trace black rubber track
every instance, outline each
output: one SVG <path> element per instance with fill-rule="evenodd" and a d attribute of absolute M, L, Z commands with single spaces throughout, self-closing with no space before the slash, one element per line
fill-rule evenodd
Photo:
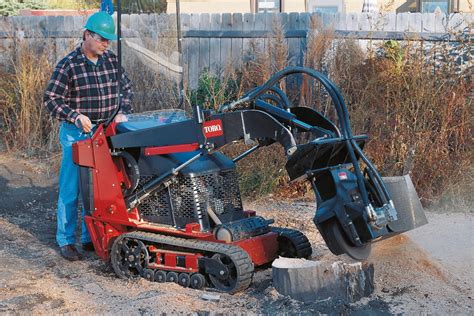
<path fill-rule="evenodd" d="M 279 236 L 278 239 L 279 242 L 285 239 L 291 243 L 294 248 L 295 258 L 307 258 L 311 256 L 312 252 L 311 244 L 306 236 L 300 231 L 288 228 L 275 227 L 271 227 L 272 232 L 278 233 Z"/>
<path fill-rule="evenodd" d="M 120 235 L 114 242 L 112 249 L 114 252 L 114 247 L 122 238 L 130 238 L 139 240 L 143 242 L 157 243 L 190 251 L 207 253 L 210 256 L 217 253 L 226 255 L 232 260 L 236 268 L 237 274 L 237 281 L 234 287 L 226 292 L 232 294 L 248 288 L 252 280 L 254 269 L 252 261 L 248 254 L 241 248 L 237 246 L 212 242 L 174 237 L 146 232 L 139 232 L 137 231 Z M 121 276 L 116 270 L 116 266 L 113 266 L 117 275 Z"/>

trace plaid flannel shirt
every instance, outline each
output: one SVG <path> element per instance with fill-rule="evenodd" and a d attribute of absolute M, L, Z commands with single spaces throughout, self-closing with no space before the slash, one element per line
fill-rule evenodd
<path fill-rule="evenodd" d="M 62 121 L 66 121 L 74 123 L 79 114 L 86 115 L 94 123 L 106 120 L 113 112 L 117 106 L 118 83 L 117 79 L 118 71 L 118 60 L 117 56 L 107 49 L 99 58 L 96 64 L 92 63 L 82 52 L 80 46 L 58 63 L 47 86 L 44 96 L 44 104 L 51 113 L 52 116 L 57 118 Z M 131 90 L 131 82 L 122 70 L 121 86 L 122 88 L 121 107 L 120 112 L 126 114 L 132 112 L 131 101 L 133 94 Z"/>

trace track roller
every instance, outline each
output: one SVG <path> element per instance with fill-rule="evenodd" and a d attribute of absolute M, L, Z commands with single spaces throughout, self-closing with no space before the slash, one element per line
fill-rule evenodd
<path fill-rule="evenodd" d="M 206 281 L 205 276 L 199 273 L 195 273 L 191 275 L 190 280 L 190 284 L 193 289 L 202 289 L 206 285 Z"/>
<path fill-rule="evenodd" d="M 142 273 L 142 277 L 152 282 L 155 281 L 155 275 L 153 270 L 151 269 L 143 269 Z"/>
<path fill-rule="evenodd" d="M 166 274 L 166 282 L 172 282 L 177 283 L 178 281 L 178 274 L 175 272 L 171 271 Z"/>
<path fill-rule="evenodd" d="M 184 287 L 189 287 L 191 282 L 190 279 L 190 277 L 188 273 L 180 273 L 178 277 L 178 284 Z"/>
<path fill-rule="evenodd" d="M 157 270 L 155 273 L 154 278 L 155 282 L 162 283 L 166 282 L 166 272 L 162 270 Z"/>

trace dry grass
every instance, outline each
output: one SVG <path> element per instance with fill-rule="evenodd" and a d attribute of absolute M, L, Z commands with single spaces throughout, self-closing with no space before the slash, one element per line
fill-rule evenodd
<path fill-rule="evenodd" d="M 122 45 L 123 66 L 133 85 L 134 97 L 133 107 L 135 112 L 141 112 L 151 110 L 177 108 L 179 104 L 179 92 L 178 83 L 180 79 L 179 75 L 167 69 L 158 60 L 142 59 L 140 53 L 131 48 L 127 45 Z M 177 51 L 177 42 L 173 33 L 171 26 L 167 31 L 160 30 L 162 33 L 158 39 L 151 37 L 151 34 L 141 34 L 139 39 L 127 39 L 157 55 L 163 60 L 176 65 L 178 64 Z"/>
<path fill-rule="evenodd" d="M 274 73 L 283 69 L 288 66 L 288 47 L 285 36 L 285 31 L 281 21 L 277 16 L 273 20 L 272 31 L 270 37 L 266 40 L 267 44 L 264 48 L 259 40 L 251 40 L 249 51 L 246 53 L 249 58 L 242 68 L 242 85 L 241 89 L 245 92 L 249 89 L 262 84 L 270 78 Z M 285 82 L 281 82 L 280 89 L 286 90 Z"/>
<path fill-rule="evenodd" d="M 177 108 L 179 103 L 179 96 L 178 85 L 176 81 L 169 78 L 165 75 L 156 72 L 133 55 L 125 53 L 124 63 L 123 61 L 124 68 L 133 85 L 134 98 L 133 101 L 133 108 L 134 112 L 140 112 L 152 110 L 173 108 Z"/>
<path fill-rule="evenodd" d="M 473 68 L 456 68 L 450 50 L 445 43 L 435 43 L 429 53 L 414 42 L 406 42 L 402 45 L 374 47 L 371 54 L 365 54 L 356 41 L 335 41 L 331 30 L 323 30 L 317 20 L 312 20 L 312 31 L 308 39 L 304 65 L 325 72 L 339 86 L 349 107 L 353 128 L 356 133 L 367 133 L 370 138 L 365 150 L 384 176 L 399 175 L 410 173 L 423 202 L 427 204 L 438 201 L 445 191 L 451 195 L 457 192 L 466 192 L 466 183 L 470 183 L 469 177 L 472 173 L 473 158 L 472 119 L 472 83 L 468 74 Z M 276 190 L 303 195 L 308 187 L 289 187 L 284 170 L 284 155 L 273 149 L 266 149 L 246 161 L 238 162 L 244 195 L 256 196 Z M 247 89 L 263 83 L 275 72 L 286 66 L 288 48 L 282 39 L 280 30 L 275 26 L 274 34 L 269 40 L 269 52 L 254 44 L 249 55 L 254 57 L 243 67 L 241 84 Z M 316 108 L 329 117 L 335 118 L 330 101 L 323 87 L 304 77 L 298 93 L 300 105 Z M 227 149 L 228 153 L 235 153 L 244 149 L 237 146 L 235 151 Z M 461 43 L 460 50 L 471 43 Z M 279 51 L 282 56 L 275 56 L 274 51 Z M 296 91 L 287 91 L 290 95 Z"/>
<path fill-rule="evenodd" d="M 435 65 L 433 56 L 428 56 L 417 44 L 407 42 L 402 46 L 388 49 L 386 45 L 378 50 L 382 53 L 367 56 L 356 42 L 334 40 L 331 30 L 322 29 L 317 20 L 312 20 L 312 28 L 320 32 L 311 32 L 307 44 L 308 50 L 305 56 L 305 65 L 324 72 L 339 86 L 349 105 L 353 127 L 356 133 L 369 133 L 370 140 L 366 147 L 367 153 L 384 175 L 398 175 L 410 172 L 422 199 L 427 203 L 437 200 L 449 187 L 452 192 L 465 192 L 466 175 L 472 176 L 473 155 L 472 120 L 472 80 L 468 75 L 472 68 L 456 68 L 447 48 L 444 44 L 435 44 L 431 51 L 445 58 Z M 57 124 L 50 120 L 41 102 L 43 92 L 54 64 L 42 55 L 25 46 L 19 49 L 14 69 L 0 77 L 0 112 L 3 128 L 2 137 L 8 149 L 22 152 L 29 155 L 55 152 L 58 148 L 56 137 Z M 254 41 L 247 56 L 252 56 L 237 73 L 230 66 L 218 74 L 207 73 L 205 83 L 196 95 L 188 94 L 188 99 L 194 103 L 199 97 L 204 106 L 215 109 L 219 105 L 233 100 L 254 86 L 262 84 L 275 72 L 288 66 L 288 48 L 281 23 L 275 20 L 273 35 L 268 38 L 265 48 Z M 290 189 L 284 168 L 285 156 L 274 144 L 238 163 L 243 194 L 247 196 L 257 196 L 280 190 L 302 195 L 308 188 L 303 186 Z M 155 73 L 139 60 L 130 57 L 123 63 L 133 82 L 136 95 L 134 106 L 136 111 L 176 107 L 178 98 L 175 82 Z M 298 95 L 298 104 L 316 108 L 332 118 L 333 114 L 331 104 L 323 88 L 304 77 L 300 86 L 287 93 Z M 224 150 L 233 157 L 247 147 L 241 144 Z M 281 87 L 285 91 L 288 86 L 286 82 L 282 82 Z"/>
<path fill-rule="evenodd" d="M 409 43 L 401 49 L 403 58 L 402 64 L 391 58 L 372 58 L 351 66 L 352 79 L 337 82 L 348 97 L 354 129 L 360 133 L 367 133 L 370 138 L 367 148 L 368 154 L 384 175 L 398 175 L 410 173 L 419 192 L 425 203 L 434 202 L 447 187 L 456 183 L 472 163 L 472 99 L 468 96 L 470 84 L 462 74 L 454 74 L 453 69 L 442 64 L 435 70 L 434 66 L 426 57 L 424 52 Z"/>
<path fill-rule="evenodd" d="M 2 135 L 7 150 L 21 151 L 24 155 L 29 156 L 37 154 L 45 154 L 57 150 L 58 146 L 55 144 L 57 124 L 50 120 L 45 108 L 42 103 L 44 89 L 53 69 L 53 65 L 44 54 L 38 56 L 32 53 L 31 46 L 24 42 L 18 47 L 15 63 L 13 65 L 13 73 L 4 73 L 0 82 L 0 113 L 4 127 Z"/>

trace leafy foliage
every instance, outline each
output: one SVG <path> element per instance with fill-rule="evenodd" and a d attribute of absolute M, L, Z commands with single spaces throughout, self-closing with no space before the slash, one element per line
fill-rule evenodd
<path fill-rule="evenodd" d="M 125 14 L 129 14 L 158 13 L 162 13 L 166 12 L 167 1 L 161 0 L 124 0 L 121 2 L 122 8 L 122 12 Z"/>
<path fill-rule="evenodd" d="M 238 89 L 240 84 L 240 80 L 235 74 L 231 75 L 221 76 L 213 74 L 209 71 L 205 71 L 200 76 L 197 89 L 191 92 L 189 100 L 191 104 L 198 105 L 206 109 L 216 109 L 221 105 L 236 99 L 238 94 Z"/>
<path fill-rule="evenodd" d="M 46 5 L 44 1 L 40 0 L 0 0 L 0 16 L 8 16 L 17 15 L 21 9 L 45 9 Z"/>

